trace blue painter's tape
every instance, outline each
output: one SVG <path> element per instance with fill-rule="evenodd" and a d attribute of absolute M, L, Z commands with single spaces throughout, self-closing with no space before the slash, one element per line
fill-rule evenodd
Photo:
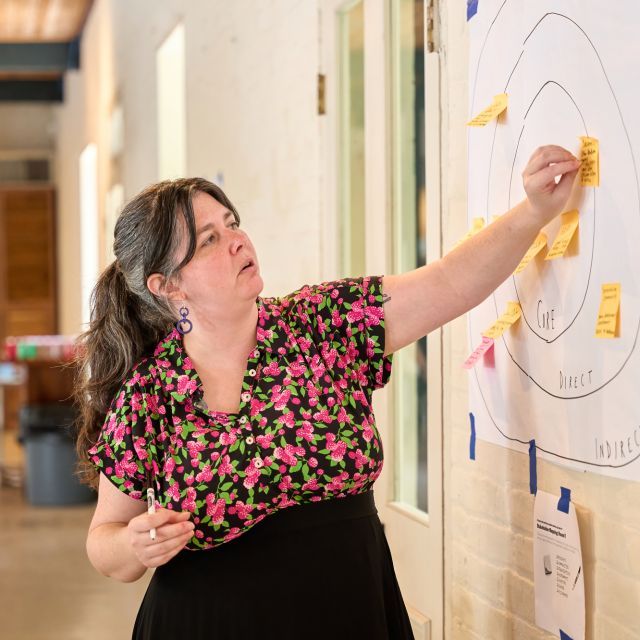
<path fill-rule="evenodd" d="M 537 471 L 536 450 L 535 439 L 531 439 L 529 443 L 529 457 L 530 479 L 530 493 L 535 495 L 537 492 Z"/>
<path fill-rule="evenodd" d="M 560 640 L 572 640 L 572 638 L 567 634 L 560 629 L 559 631 L 560 633 Z"/>
<path fill-rule="evenodd" d="M 479 0 L 467 0 L 467 21 L 469 20 L 477 13 L 478 5 Z"/>
<path fill-rule="evenodd" d="M 469 456 L 471 460 L 475 460 L 475 448 L 476 440 L 475 419 L 473 413 L 469 413 L 470 421 L 470 428 L 471 430 L 470 439 Z"/>
<path fill-rule="evenodd" d="M 571 490 L 565 487 L 561 487 L 561 496 L 558 502 L 558 507 L 557 505 L 558 510 L 568 514 L 569 513 L 569 509 L 571 498 Z"/>

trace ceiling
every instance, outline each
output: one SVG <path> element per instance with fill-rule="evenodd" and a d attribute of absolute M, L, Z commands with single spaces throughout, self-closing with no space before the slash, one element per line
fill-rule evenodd
<path fill-rule="evenodd" d="M 66 70 L 80 68 L 79 45 L 82 30 L 94 0 L 0 0 L 0 101 L 62 101 L 64 94 L 64 74 Z"/>

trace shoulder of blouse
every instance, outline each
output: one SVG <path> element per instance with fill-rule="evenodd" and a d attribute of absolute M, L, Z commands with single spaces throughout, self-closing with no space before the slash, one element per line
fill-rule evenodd
<path fill-rule="evenodd" d="M 324 294 L 338 288 L 348 286 L 346 287 L 356 286 L 364 280 L 370 279 L 370 276 L 359 276 L 357 277 L 349 277 L 312 284 L 305 284 L 292 292 L 284 296 L 280 299 L 285 306 L 305 300 L 314 301 L 320 301 L 314 299 L 319 295 Z"/>

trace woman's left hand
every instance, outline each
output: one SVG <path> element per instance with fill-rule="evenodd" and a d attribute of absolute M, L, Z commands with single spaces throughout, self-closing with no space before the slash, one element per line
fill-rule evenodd
<path fill-rule="evenodd" d="M 531 157 L 522 174 L 524 186 L 532 213 L 541 227 L 545 225 L 562 212 L 569 198 L 581 162 L 570 152 L 562 147 L 554 145 L 538 147 Z M 562 176 L 559 182 L 555 183 L 555 177 Z"/>

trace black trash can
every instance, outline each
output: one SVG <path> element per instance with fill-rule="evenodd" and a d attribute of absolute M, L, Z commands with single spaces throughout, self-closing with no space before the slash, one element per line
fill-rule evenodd
<path fill-rule="evenodd" d="M 77 414 L 73 406 L 50 404 L 46 405 L 27 405 L 20 410 L 18 439 L 25 447 L 25 479 L 27 500 L 34 505 L 59 506 L 86 503 L 95 499 L 96 493 L 87 486 L 80 483 L 74 473 L 77 461 L 72 426 Z"/>

